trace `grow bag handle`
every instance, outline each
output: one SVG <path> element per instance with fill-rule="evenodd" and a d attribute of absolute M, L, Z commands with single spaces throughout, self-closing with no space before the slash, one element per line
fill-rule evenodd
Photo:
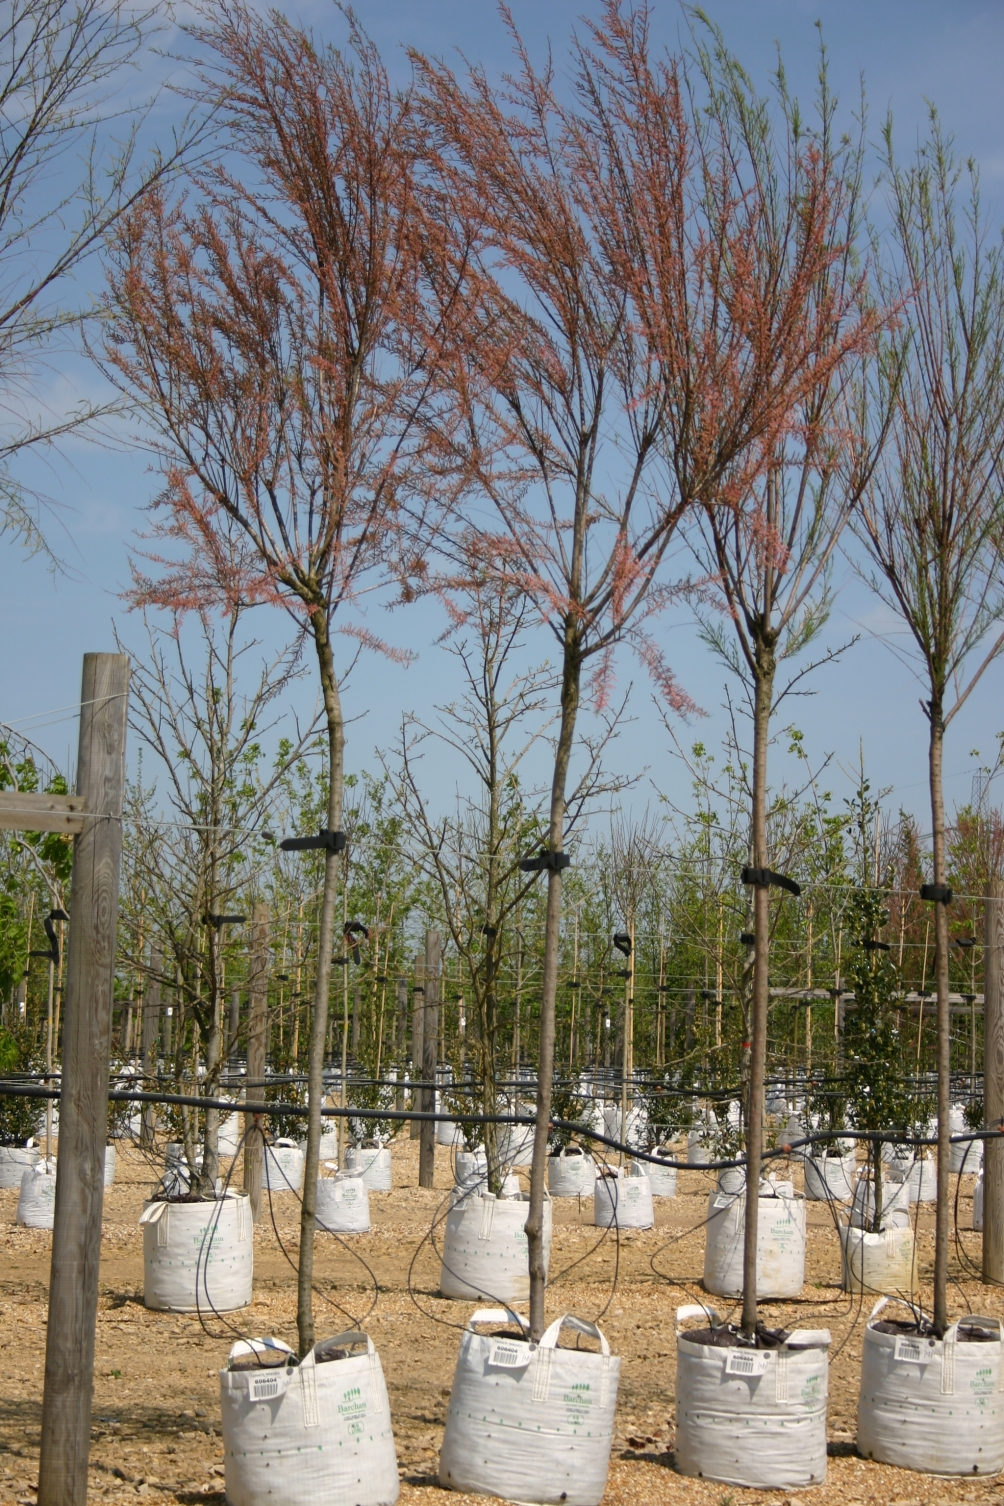
<path fill-rule="evenodd" d="M 795 1330 L 785 1342 L 785 1348 L 790 1351 L 797 1351 L 809 1348 L 829 1348 L 833 1339 L 829 1329 Z"/>
<path fill-rule="evenodd" d="M 476 1325 L 487 1323 L 515 1323 L 524 1331 L 529 1329 L 529 1320 L 507 1308 L 478 1309 L 467 1321 L 467 1331 L 473 1331 Z"/>
<path fill-rule="evenodd" d="M 881 1296 L 874 1306 L 868 1318 L 869 1325 L 889 1303 L 905 1306 L 915 1317 L 918 1312 L 922 1313 L 922 1308 L 917 1304 L 913 1304 L 902 1298 L 891 1296 Z"/>
<path fill-rule="evenodd" d="M 375 1346 L 371 1337 L 366 1333 L 357 1329 L 343 1331 L 333 1336 L 330 1342 L 337 1344 L 346 1344 L 365 1343 L 367 1355 L 375 1354 Z"/>
<path fill-rule="evenodd" d="M 587 1320 L 583 1320 L 570 1314 L 565 1314 L 550 1325 L 539 1340 L 539 1349 L 556 1349 L 561 1327 L 566 1326 L 586 1336 L 596 1339 L 600 1343 L 602 1356 L 609 1359 L 610 1349 L 608 1341 L 596 1324 Z"/>
<path fill-rule="evenodd" d="M 676 1334 L 680 1333 L 682 1323 L 688 1319 L 701 1317 L 710 1322 L 713 1327 L 721 1325 L 721 1319 L 716 1309 L 697 1303 L 683 1305 L 677 1308 L 675 1318 Z"/>

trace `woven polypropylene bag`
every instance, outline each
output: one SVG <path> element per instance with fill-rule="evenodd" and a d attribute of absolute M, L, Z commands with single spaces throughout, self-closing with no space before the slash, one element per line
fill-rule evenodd
<path fill-rule="evenodd" d="M 642 1162 L 645 1173 L 649 1179 L 653 1197 L 675 1198 L 677 1191 L 678 1168 L 674 1165 L 665 1164 L 663 1157 L 677 1160 L 678 1152 L 674 1149 L 667 1147 L 662 1150 L 658 1148 L 652 1153 L 660 1160 Z"/>
<path fill-rule="evenodd" d="M 53 1229 L 56 1182 L 56 1163 L 50 1160 L 25 1169 L 22 1175 L 16 1218 L 17 1224 L 29 1228 L 47 1230 Z"/>
<path fill-rule="evenodd" d="M 803 1286 L 806 1243 L 806 1206 L 804 1198 L 793 1195 L 766 1195 L 760 1194 L 758 1212 L 757 1257 L 757 1296 L 762 1299 L 798 1296 Z M 709 1197 L 703 1282 L 705 1289 L 716 1295 L 740 1296 L 743 1284 L 745 1192 L 735 1197 L 713 1192 Z"/>
<path fill-rule="evenodd" d="M 20 1189 L 24 1171 L 38 1164 L 42 1157 L 41 1149 L 30 1140 L 26 1146 L 0 1146 L 0 1189 Z"/>
<path fill-rule="evenodd" d="M 534 1126 L 530 1124 L 514 1124 L 499 1128 L 498 1139 L 498 1153 L 501 1164 L 508 1167 L 529 1166 L 532 1161 L 534 1134 Z M 533 1105 L 519 1104 L 515 1111 L 525 1116 L 533 1113 Z"/>
<path fill-rule="evenodd" d="M 470 1319 L 460 1345 L 439 1464 L 441 1486 L 524 1502 L 597 1506 L 605 1492 L 621 1362 L 611 1355 L 606 1339 L 595 1325 L 566 1315 L 549 1326 L 537 1346 L 519 1338 L 493 1338 L 476 1332 L 477 1324 L 519 1324 L 525 1333 L 526 1321 L 505 1309 L 477 1311 Z M 563 1326 L 599 1342 L 601 1353 L 556 1347 Z"/>
<path fill-rule="evenodd" d="M 291 1139 L 282 1138 L 265 1147 L 263 1174 L 263 1182 L 271 1193 L 300 1192 L 303 1187 L 305 1155 Z"/>
<path fill-rule="evenodd" d="M 246 1306 L 251 1301 L 253 1272 L 253 1222 L 248 1198 L 242 1193 L 229 1192 L 219 1199 L 191 1202 L 150 1201 L 139 1219 L 144 1232 L 144 1303 L 149 1309 L 177 1311 L 225 1312 Z"/>
<path fill-rule="evenodd" d="M 523 1195 L 495 1199 L 489 1192 L 477 1192 L 459 1196 L 446 1216 L 442 1239 L 440 1291 L 446 1297 L 465 1300 L 487 1299 L 508 1303 L 526 1301 L 529 1295 L 528 1246 L 524 1227 L 529 1211 L 529 1198 Z M 545 1269 L 550 1253 L 552 1222 L 550 1198 L 544 1202 L 544 1247 Z"/>
<path fill-rule="evenodd" d="M 852 1151 L 845 1155 L 806 1156 L 803 1160 L 805 1192 L 807 1199 L 821 1201 L 848 1201 L 852 1198 L 856 1168 L 856 1154 Z"/>
<path fill-rule="evenodd" d="M 472 1152 L 458 1151 L 455 1158 L 454 1169 L 455 1183 L 456 1187 L 468 1191 L 483 1191 L 487 1185 L 487 1159 L 486 1152 L 480 1148 Z"/>
<path fill-rule="evenodd" d="M 839 1229 L 843 1267 L 842 1284 L 845 1291 L 895 1294 L 913 1291 L 916 1285 L 916 1256 L 914 1234 L 911 1227 L 890 1227 L 881 1232 L 867 1232 L 858 1228 L 841 1225 Z"/>
<path fill-rule="evenodd" d="M 362 1176 L 354 1172 L 343 1172 L 331 1177 L 319 1177 L 316 1186 L 316 1216 L 319 1227 L 331 1233 L 362 1233 L 370 1230 L 370 1213 L 367 1187 Z"/>
<path fill-rule="evenodd" d="M 910 1218 L 910 1185 L 908 1179 L 897 1183 L 884 1176 L 881 1189 L 882 1202 L 881 1227 L 906 1227 Z M 861 1175 L 855 1184 L 849 1223 L 855 1228 L 864 1228 L 874 1221 L 875 1201 L 874 1185 L 870 1177 Z"/>
<path fill-rule="evenodd" d="M 975 1186 L 973 1196 L 973 1230 L 982 1232 L 984 1225 L 984 1179 L 982 1168 Z"/>
<path fill-rule="evenodd" d="M 676 1438 L 675 1467 L 683 1474 L 750 1488 L 794 1489 L 823 1482 L 827 1473 L 826 1418 L 829 1332 L 825 1330 L 795 1331 L 778 1350 L 717 1347 L 692 1341 L 681 1329 L 682 1322 L 700 1317 L 703 1329 L 719 1323 L 715 1310 L 689 1304 L 677 1310 Z"/>
<path fill-rule="evenodd" d="M 552 1197 L 572 1197 L 591 1193 L 596 1176 L 596 1168 L 593 1159 L 579 1147 L 563 1147 L 560 1151 L 550 1156 L 548 1162 L 548 1189 Z"/>
<path fill-rule="evenodd" d="M 647 1229 L 654 1225 L 654 1217 L 651 1182 L 646 1175 L 636 1164 L 622 1170 L 607 1169 L 598 1175 L 593 1187 L 593 1222 L 596 1227 L 615 1227 L 621 1229 Z"/>
<path fill-rule="evenodd" d="M 399 1495 L 399 1479 L 387 1391 L 378 1355 L 368 1336 L 351 1330 L 324 1343 L 348 1348 L 365 1342 L 366 1352 L 317 1364 L 315 1347 L 298 1366 L 219 1371 L 227 1506 L 393 1506 Z M 292 1352 L 275 1340 L 236 1344 L 231 1351 L 231 1360 L 259 1346 Z"/>
<path fill-rule="evenodd" d="M 390 1150 L 386 1147 L 352 1147 L 346 1148 L 345 1169 L 361 1176 L 368 1191 L 392 1191 L 392 1163 Z"/>
<path fill-rule="evenodd" d="M 114 1183 L 117 1159 L 116 1147 L 110 1144 L 105 1146 L 103 1172 L 103 1187 L 110 1188 Z"/>
<path fill-rule="evenodd" d="M 950 1326 L 942 1340 L 927 1336 L 878 1332 L 875 1319 L 890 1299 L 884 1296 L 875 1306 L 865 1330 L 858 1412 L 858 1449 L 865 1457 L 931 1474 L 972 1476 L 997 1473 L 1004 1465 L 1004 1406 L 1000 1320 L 969 1315 L 963 1322 L 997 1335 L 991 1342 L 967 1342 L 959 1337 L 959 1323 Z"/>

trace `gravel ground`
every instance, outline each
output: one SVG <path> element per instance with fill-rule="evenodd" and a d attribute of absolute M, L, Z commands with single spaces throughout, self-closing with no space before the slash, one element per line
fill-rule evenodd
<path fill-rule="evenodd" d="M 926 1477 L 861 1460 L 853 1448 L 864 1317 L 861 1299 L 841 1293 L 839 1243 L 827 1207 L 810 1202 L 806 1282 L 800 1301 L 764 1305 L 769 1323 L 830 1327 L 829 1475 L 825 1485 L 797 1493 L 745 1491 L 681 1477 L 673 1469 L 674 1310 L 700 1295 L 706 1202 L 711 1176 L 695 1171 L 681 1174 L 678 1198 L 658 1201 L 654 1230 L 605 1237 L 591 1225 L 591 1203 L 556 1202 L 548 1313 L 571 1312 L 599 1320 L 623 1366 L 607 1504 L 689 1502 L 702 1506 L 810 1499 L 822 1506 L 1003 1501 L 1000 1481 Z M 273 1198 L 274 1226 L 266 1216 L 255 1230 L 255 1296 L 250 1308 L 203 1326 L 196 1317 L 146 1311 L 143 1305 L 142 1233 L 136 1223 L 154 1175 L 140 1152 L 120 1145 L 116 1186 L 106 1193 L 96 1356 L 90 1483 L 92 1499 L 118 1503 L 145 1497 L 168 1503 L 225 1502 L 217 1373 L 235 1336 L 272 1334 L 295 1345 L 295 1275 L 282 1247 L 295 1259 L 299 1206 L 291 1193 Z M 417 1146 L 406 1139 L 393 1146 L 395 1191 L 370 1195 L 373 1229 L 345 1248 L 326 1236 L 318 1236 L 317 1285 L 356 1319 L 377 1299 L 366 1324 L 379 1350 L 389 1388 L 402 1483 L 401 1506 L 459 1506 L 464 1497 L 437 1489 L 436 1470 L 459 1333 L 473 1306 L 437 1298 L 438 1259 L 425 1236 L 452 1180 L 449 1151 L 438 1148 L 436 1190 L 417 1188 Z M 0 1406 L 0 1503 L 34 1503 L 41 1413 L 50 1235 L 14 1227 L 17 1193 L 0 1191 L 0 1360 L 5 1378 Z M 977 1279 L 980 1236 L 963 1232 L 952 1262 L 954 1309 L 1004 1317 L 1004 1289 L 986 1287 Z M 919 1259 L 922 1283 L 929 1283 L 933 1260 L 933 1211 L 920 1216 Z M 319 1297 L 314 1308 L 319 1338 L 347 1326 L 341 1312 Z M 964 1178 L 958 1205 L 960 1230 L 970 1226 L 972 1178 Z"/>

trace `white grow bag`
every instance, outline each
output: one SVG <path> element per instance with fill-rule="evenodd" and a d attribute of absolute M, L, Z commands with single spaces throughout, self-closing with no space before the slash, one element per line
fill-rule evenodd
<path fill-rule="evenodd" d="M 443 1240 L 439 1289 L 444 1297 L 469 1301 L 487 1298 L 507 1303 L 526 1301 L 529 1296 L 528 1244 L 524 1226 L 529 1212 L 529 1199 L 524 1195 L 496 1199 L 489 1192 L 460 1195 L 446 1216 Z M 544 1202 L 543 1227 L 545 1269 L 549 1259 L 552 1231 L 552 1208 L 549 1197 Z"/>
<path fill-rule="evenodd" d="M 607 1340 L 594 1324 L 566 1315 L 549 1326 L 537 1346 L 515 1337 L 492 1338 L 475 1332 L 476 1324 L 519 1324 L 525 1332 L 527 1321 L 504 1309 L 475 1311 L 461 1340 L 439 1463 L 439 1482 L 444 1487 L 529 1503 L 563 1503 L 567 1506 L 597 1506 L 605 1493 L 621 1361 L 611 1356 Z M 563 1325 L 598 1341 L 601 1353 L 557 1347 Z"/>
<path fill-rule="evenodd" d="M 303 1187 L 305 1155 L 292 1139 L 280 1138 L 265 1147 L 263 1174 L 263 1184 L 273 1193 L 300 1192 Z"/>
<path fill-rule="evenodd" d="M 117 1159 L 116 1149 L 114 1145 L 109 1144 L 105 1146 L 103 1169 L 103 1187 L 110 1188 L 114 1183 Z"/>
<path fill-rule="evenodd" d="M 845 1291 L 871 1293 L 910 1294 L 916 1286 L 916 1255 L 913 1229 L 905 1226 L 891 1226 L 880 1232 L 867 1232 L 861 1228 L 840 1224 L 839 1231 L 842 1254 L 842 1286 Z"/>
<path fill-rule="evenodd" d="M 29 1228 L 47 1230 L 53 1229 L 56 1183 L 56 1163 L 50 1160 L 25 1169 L 22 1177 L 16 1215 L 16 1224 Z"/>
<path fill-rule="evenodd" d="M 632 1149 L 644 1149 L 647 1136 L 648 1113 L 644 1106 L 640 1105 L 628 1109 L 626 1119 L 626 1133 L 621 1133 L 622 1110 L 619 1104 L 606 1104 L 603 1113 L 604 1127 L 602 1131 L 606 1136 Z"/>
<path fill-rule="evenodd" d="M 233 1112 L 220 1122 L 218 1128 L 217 1146 L 219 1155 L 231 1158 L 237 1154 L 243 1134 L 239 1113 Z"/>
<path fill-rule="evenodd" d="M 984 1226 L 984 1177 L 982 1167 L 974 1189 L 972 1211 L 973 1227 L 974 1231 L 982 1231 Z"/>
<path fill-rule="evenodd" d="M 24 1147 L 12 1146 L 0 1146 L 0 1189 L 17 1189 L 21 1187 L 24 1171 L 38 1164 L 42 1157 L 41 1150 L 34 1139 L 30 1139 Z"/>
<path fill-rule="evenodd" d="M 713 1346 L 692 1341 L 679 1325 L 688 1318 L 703 1318 L 703 1327 L 717 1326 L 717 1314 L 699 1305 L 686 1305 L 677 1310 L 676 1442 L 675 1465 L 682 1474 L 749 1488 L 793 1489 L 821 1483 L 827 1475 L 826 1420 L 829 1331 L 823 1330 L 794 1331 L 783 1346 L 776 1350 Z"/>
<path fill-rule="evenodd" d="M 757 1298 L 768 1299 L 798 1296 L 803 1287 L 806 1244 L 806 1199 L 791 1193 L 790 1184 L 780 1184 L 776 1195 L 765 1195 L 762 1190 L 759 1200 L 757 1250 Z M 746 1193 L 733 1197 L 716 1192 L 709 1196 L 703 1283 L 706 1290 L 717 1295 L 734 1297 L 742 1294 L 745 1202 Z"/>
<path fill-rule="evenodd" d="M 633 1163 L 625 1169 L 606 1169 L 597 1175 L 593 1189 L 593 1222 L 596 1227 L 615 1227 L 621 1229 L 648 1229 L 654 1225 L 653 1195 L 650 1180 L 637 1164 Z"/>
<path fill-rule="evenodd" d="M 392 1165 L 390 1149 L 386 1147 L 357 1147 L 351 1146 L 346 1149 L 345 1169 L 360 1175 L 368 1191 L 392 1191 Z"/>
<path fill-rule="evenodd" d="M 950 1172 L 954 1174 L 963 1173 L 975 1175 L 982 1164 L 983 1154 L 983 1140 L 965 1140 L 950 1144 Z M 964 1110 L 960 1105 L 950 1108 L 949 1121 L 950 1136 L 961 1136 L 970 1133 L 965 1121 Z"/>
<path fill-rule="evenodd" d="M 889 1178 L 907 1188 L 910 1203 L 936 1201 L 937 1193 L 937 1172 L 936 1163 L 932 1155 L 928 1154 L 923 1156 L 907 1160 L 898 1157 L 889 1162 L 887 1169 Z"/>
<path fill-rule="evenodd" d="M 483 1190 L 487 1180 L 487 1159 L 486 1152 L 480 1148 L 472 1152 L 457 1151 L 454 1168 L 455 1186 L 465 1192 Z"/>
<path fill-rule="evenodd" d="M 845 1202 L 852 1198 L 856 1168 L 856 1154 L 853 1150 L 844 1155 L 825 1155 L 821 1157 L 805 1156 L 803 1161 L 805 1193 L 808 1200 Z"/>
<path fill-rule="evenodd" d="M 316 1216 L 319 1227 L 330 1233 L 362 1233 L 370 1230 L 370 1214 L 367 1188 L 363 1177 L 356 1172 L 343 1172 L 330 1177 L 319 1177 L 316 1186 Z"/>
<path fill-rule="evenodd" d="M 882 1211 L 881 1224 L 886 1228 L 907 1226 L 910 1219 L 910 1189 L 908 1181 L 894 1182 L 887 1176 L 882 1179 Z M 875 1208 L 874 1184 L 868 1175 L 861 1175 L 855 1184 L 850 1217 L 851 1227 L 862 1229 L 872 1222 Z"/>
<path fill-rule="evenodd" d="M 573 1197 L 591 1193 L 596 1177 L 596 1166 L 591 1156 L 577 1146 L 567 1146 L 548 1158 L 548 1189 L 552 1197 Z"/>
<path fill-rule="evenodd" d="M 322 1131 L 319 1147 L 319 1162 L 337 1161 L 339 1153 L 339 1138 L 337 1130 L 324 1129 L 322 1120 Z M 298 1148 L 303 1154 L 305 1160 L 307 1143 L 306 1138 L 301 1138 L 296 1143 Z"/>
<path fill-rule="evenodd" d="M 533 1124 L 524 1125 L 499 1126 L 498 1139 L 498 1151 L 501 1165 L 511 1167 L 526 1167 L 531 1165 L 535 1128 Z M 532 1106 L 520 1105 L 515 1112 L 527 1115 L 533 1113 Z"/>
<path fill-rule="evenodd" d="M 399 1477 L 385 1379 L 371 1339 L 352 1330 L 316 1346 L 299 1365 L 219 1371 L 227 1506 L 263 1506 L 268 1501 L 280 1506 L 392 1506 L 399 1496 Z M 293 1354 L 278 1339 L 239 1341 L 230 1351 L 230 1360 L 269 1350 Z M 366 1352 L 318 1363 L 315 1355 L 335 1345 L 347 1348 L 364 1343 Z"/>
<path fill-rule="evenodd" d="M 1000 1321 L 995 1318 L 969 1316 L 962 1324 L 997 1334 L 990 1342 L 967 1342 L 959 1338 L 959 1323 L 949 1326 L 943 1341 L 918 1335 L 900 1335 L 878 1332 L 873 1325 L 890 1298 L 883 1297 L 874 1307 L 864 1335 L 857 1443 L 860 1454 L 882 1462 L 930 1474 L 970 1476 L 997 1473 L 1004 1465 L 1004 1410 Z"/>
<path fill-rule="evenodd" d="M 653 1197 L 671 1198 L 676 1196 L 678 1171 L 676 1166 L 662 1163 L 662 1158 L 677 1159 L 676 1149 L 668 1147 L 656 1147 L 651 1154 L 660 1159 L 642 1163 L 650 1182 Z"/>
<path fill-rule="evenodd" d="M 242 1193 L 228 1192 L 218 1200 L 187 1203 L 147 1202 L 139 1221 L 144 1231 L 144 1304 L 149 1309 L 188 1312 L 195 1310 L 225 1312 L 244 1307 L 251 1301 L 253 1266 L 253 1224 L 248 1197 Z"/>
<path fill-rule="evenodd" d="M 688 1146 L 687 1159 L 688 1165 L 695 1166 L 707 1165 L 712 1159 L 711 1149 L 709 1144 L 710 1132 L 709 1128 L 691 1129 L 688 1134 Z"/>

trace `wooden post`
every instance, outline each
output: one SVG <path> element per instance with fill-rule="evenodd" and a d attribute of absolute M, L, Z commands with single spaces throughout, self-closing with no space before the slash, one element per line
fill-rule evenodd
<path fill-rule="evenodd" d="M 142 1067 L 145 1091 L 150 1091 L 154 1088 L 150 1081 L 156 1073 L 156 1061 L 160 1030 L 162 953 L 159 948 L 152 948 L 150 958 L 150 973 L 145 986 L 142 1001 Z M 153 1148 L 156 1123 L 156 1105 L 144 1103 L 141 1116 L 140 1146 L 148 1150 Z"/>
<path fill-rule="evenodd" d="M 426 934 L 425 967 L 425 1002 L 423 1036 L 423 1078 L 428 1085 L 423 1092 L 423 1106 L 426 1112 L 435 1111 L 437 1065 L 439 994 L 441 959 L 441 939 L 439 931 L 429 930 Z M 434 1182 L 436 1123 L 430 1119 L 421 1123 L 419 1186 L 432 1189 Z"/>
<path fill-rule="evenodd" d="M 991 885 L 985 905 L 984 996 L 984 1119 L 986 1127 L 999 1129 L 1004 1118 L 1004 885 L 995 880 Z M 983 1281 L 1004 1284 L 1004 1135 L 986 1139 L 984 1151 L 984 1217 L 982 1271 Z"/>
<path fill-rule="evenodd" d="M 260 1085 L 265 1076 L 268 1025 L 267 1014 L 267 991 L 269 907 L 261 902 L 255 902 L 252 909 L 249 979 L 247 1078 L 246 1097 L 260 1101 L 264 1090 Z M 260 1115 L 246 1115 L 243 1157 L 243 1190 L 249 1196 L 253 1220 L 258 1220 L 261 1200 L 264 1143 Z"/>
<path fill-rule="evenodd" d="M 423 1077 L 424 1061 L 425 984 L 425 956 L 417 955 L 414 964 L 415 981 L 412 992 L 412 1048 L 411 1055 L 413 1079 L 421 1081 Z M 412 1106 L 419 1111 L 424 1108 L 424 1090 L 412 1089 Z M 410 1139 L 421 1139 L 421 1121 L 416 1119 L 410 1123 Z"/>
<path fill-rule="evenodd" d="M 119 890 L 129 671 L 128 659 L 124 655 L 90 654 L 84 656 L 77 769 L 77 796 L 82 797 L 85 819 L 74 846 L 72 882 L 73 923 L 69 935 L 63 1030 L 62 1088 L 60 1105 L 59 1162 L 52 1243 L 38 1497 L 39 1506 L 84 1506 L 87 1495 L 93 1370 L 102 1216 L 114 972 Z"/>

